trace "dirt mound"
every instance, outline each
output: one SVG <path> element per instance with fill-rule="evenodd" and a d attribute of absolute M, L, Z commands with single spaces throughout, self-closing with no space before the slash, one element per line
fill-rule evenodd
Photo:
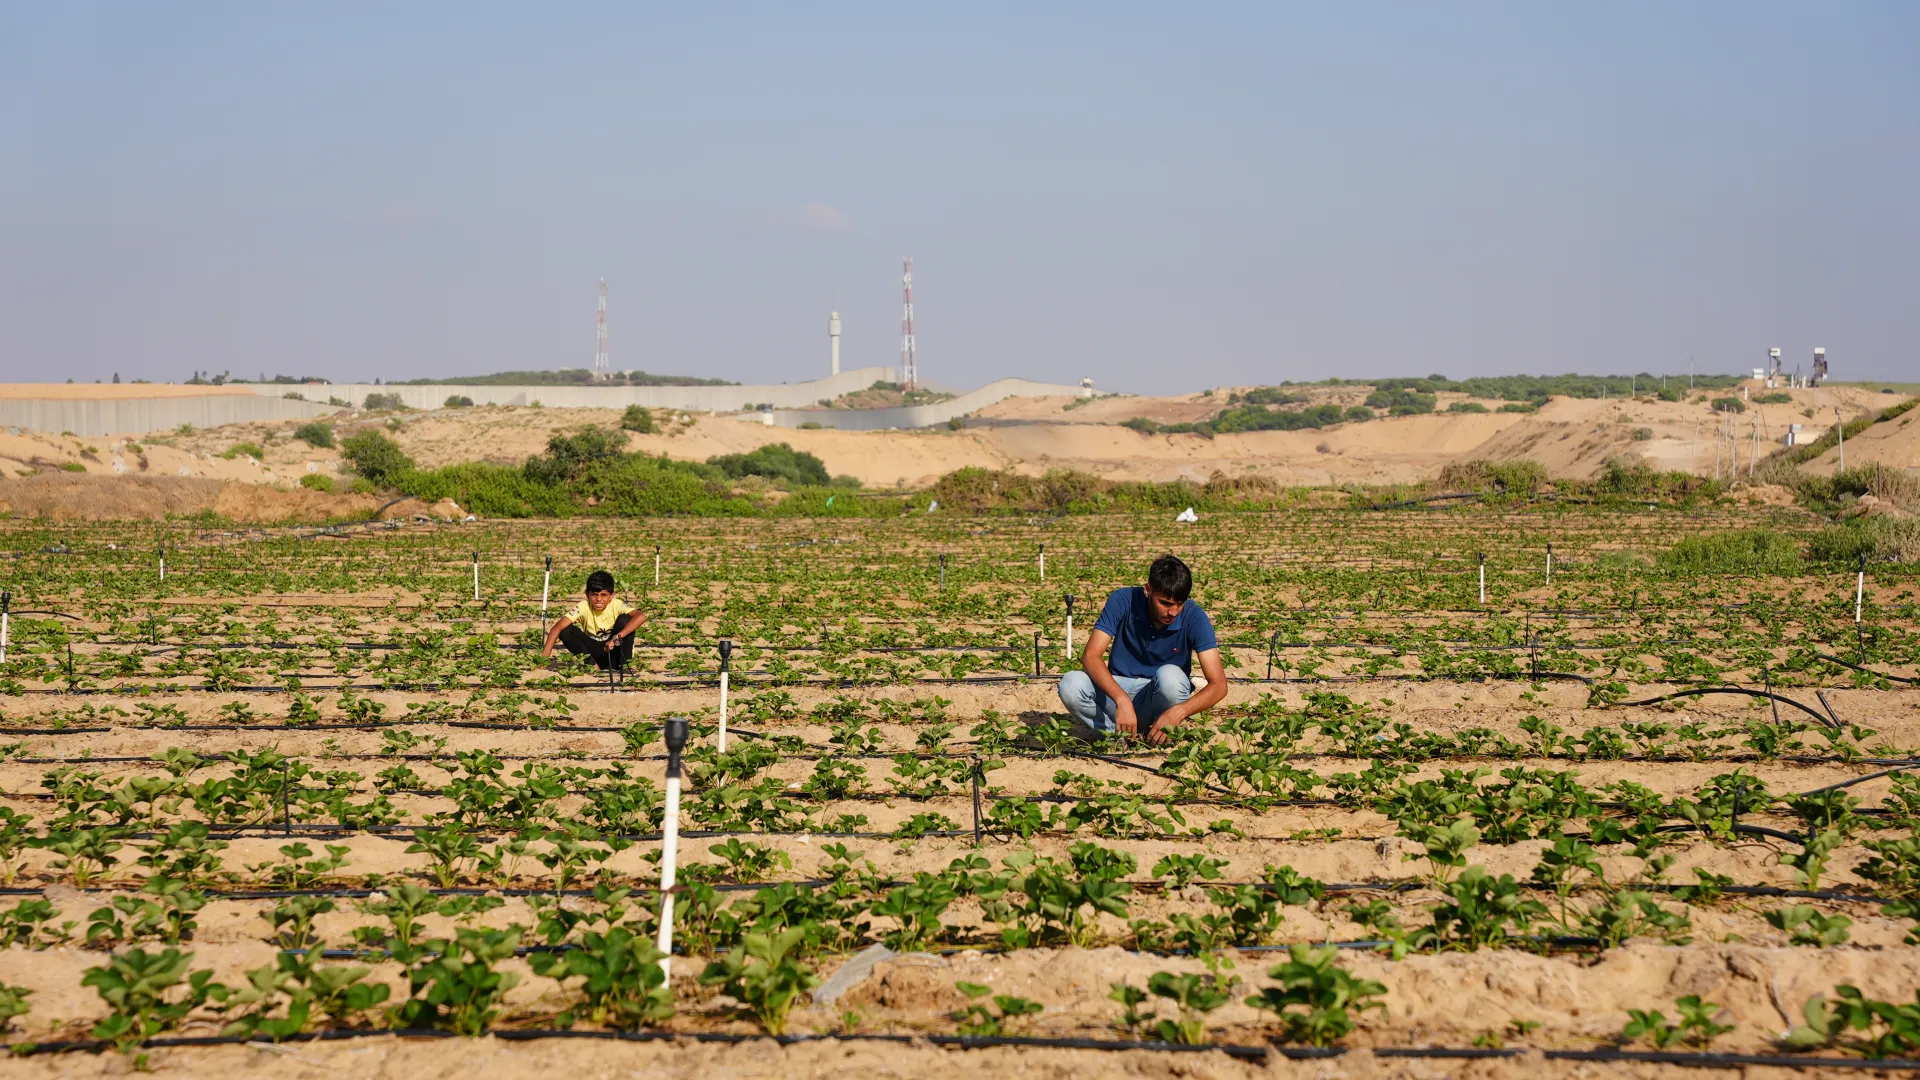
<path fill-rule="evenodd" d="M 440 519 L 459 520 L 468 516 L 466 511 L 449 499 L 442 499 L 432 503 L 416 498 L 405 498 L 379 508 L 377 516 L 380 520 L 405 519 L 422 516 Z"/>
<path fill-rule="evenodd" d="M 235 483 L 211 479 L 158 476 L 114 476 L 56 473 L 0 481 L 0 512 L 19 517 L 45 517 L 55 520 L 156 520 L 211 511 L 229 520 L 252 523 L 317 522 L 364 516 L 378 505 L 370 495 L 333 496 L 305 489 L 285 490 L 257 484 Z"/>
<path fill-rule="evenodd" d="M 247 483 L 224 483 L 211 506 L 215 513 L 230 520 L 248 522 L 319 522 L 344 518 L 364 517 L 376 507 L 377 501 L 372 495 L 331 495 L 303 488 L 288 490 Z"/>

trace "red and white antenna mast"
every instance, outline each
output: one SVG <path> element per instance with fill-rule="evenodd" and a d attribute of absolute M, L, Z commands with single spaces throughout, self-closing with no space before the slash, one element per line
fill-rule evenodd
<path fill-rule="evenodd" d="M 594 374 L 597 379 L 605 380 L 610 377 L 607 326 L 607 292 L 605 279 L 600 279 L 598 302 L 596 317 L 596 350 Z"/>
<path fill-rule="evenodd" d="M 904 262 L 903 284 L 904 292 L 904 302 L 900 380 L 906 390 L 917 390 L 917 370 L 913 324 L 913 315 L 911 257 L 905 257 Z"/>

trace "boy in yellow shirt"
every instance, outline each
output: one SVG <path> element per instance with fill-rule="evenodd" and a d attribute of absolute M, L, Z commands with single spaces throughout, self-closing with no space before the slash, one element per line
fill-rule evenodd
<path fill-rule="evenodd" d="M 587 579 L 584 600 L 567 616 L 560 619 L 550 628 L 544 643 L 542 658 L 552 657 L 557 642 L 573 654 L 590 656 L 599 670 L 623 670 L 631 658 L 634 632 L 649 618 L 645 613 L 629 606 L 614 596 L 614 579 L 609 572 L 603 570 L 592 573 Z"/>

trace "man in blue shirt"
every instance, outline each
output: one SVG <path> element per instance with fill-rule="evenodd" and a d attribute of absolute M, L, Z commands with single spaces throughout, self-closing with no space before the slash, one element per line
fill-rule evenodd
<path fill-rule="evenodd" d="M 1203 610 L 1189 599 L 1193 580 L 1188 566 L 1170 553 L 1152 562 L 1145 587 L 1123 587 L 1110 595 L 1081 656 L 1083 670 L 1064 673 L 1057 692 L 1068 711 L 1083 724 L 1100 732 L 1144 735 L 1149 743 L 1165 743 L 1168 730 L 1225 699 L 1227 683 L 1212 622 Z M 1192 663 L 1197 657 L 1207 684 L 1197 695 L 1192 680 Z"/>

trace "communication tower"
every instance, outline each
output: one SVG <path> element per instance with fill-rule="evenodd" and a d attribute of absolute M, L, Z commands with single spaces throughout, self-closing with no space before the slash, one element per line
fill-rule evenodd
<path fill-rule="evenodd" d="M 905 257 L 904 262 L 903 282 L 904 300 L 901 362 L 899 378 L 905 389 L 910 391 L 917 389 L 917 370 L 913 324 L 911 257 Z"/>
<path fill-rule="evenodd" d="M 594 373 L 595 379 L 604 380 L 610 377 L 607 326 L 607 291 L 605 279 L 600 279 L 596 320 L 596 351 Z"/>

